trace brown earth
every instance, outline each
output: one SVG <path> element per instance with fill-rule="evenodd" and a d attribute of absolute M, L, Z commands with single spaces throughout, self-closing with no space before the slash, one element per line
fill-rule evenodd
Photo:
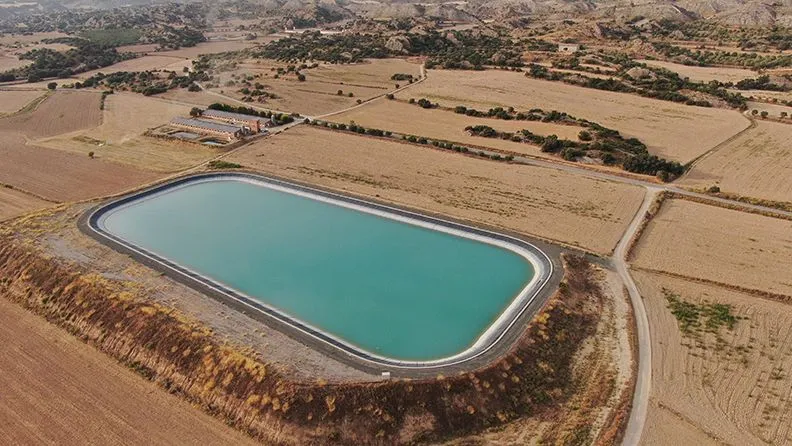
<path fill-rule="evenodd" d="M 64 331 L 5 299 L 0 297 L 0 383 L 4 395 L 0 402 L 0 441 L 4 444 L 182 444 L 257 444 L 252 440 L 176 397 L 168 394 L 125 367 Z"/>
<path fill-rule="evenodd" d="M 531 121 L 504 120 L 470 117 L 450 111 L 437 109 L 424 109 L 414 104 L 382 98 L 376 100 L 365 106 L 327 118 L 331 121 L 348 124 L 352 121 L 367 128 L 377 128 L 394 132 L 492 148 L 547 158 L 557 158 L 550 154 L 541 152 L 538 146 L 496 138 L 487 138 L 469 135 L 465 130 L 466 126 L 485 125 L 500 131 L 516 133 L 524 129 L 545 136 L 554 134 L 561 138 L 577 141 L 582 127 Z"/>
<path fill-rule="evenodd" d="M 747 445 L 788 444 L 792 439 L 792 406 L 789 393 L 792 382 L 792 315 L 789 305 L 720 287 L 639 271 L 633 273 L 644 299 L 652 333 L 652 387 L 648 417 L 641 444 L 654 445 L 682 444 L 719 445 Z M 672 291 L 688 302 L 698 304 L 704 301 L 732 306 L 731 313 L 739 318 L 732 329 L 724 327 L 714 333 L 707 331 L 694 335 L 683 335 L 678 322 L 667 307 L 664 288 Z"/>
<path fill-rule="evenodd" d="M 618 130 L 627 137 L 636 137 L 648 145 L 651 153 L 684 163 L 703 153 L 749 125 L 749 121 L 735 111 L 713 108 L 695 107 L 628 94 L 604 91 L 574 86 L 562 83 L 528 78 L 519 73 L 496 70 L 476 72 L 453 70 L 430 70 L 426 81 L 397 95 L 404 99 L 425 97 L 442 105 L 451 107 L 462 105 L 482 109 L 498 106 L 505 107 L 513 106 L 522 112 L 534 108 L 563 111 L 579 118 L 584 118 Z"/>
<path fill-rule="evenodd" d="M 0 185 L 0 221 L 21 215 L 31 211 L 43 208 L 53 204 L 28 194 L 26 194 Z"/>
<path fill-rule="evenodd" d="M 792 296 L 792 222 L 785 220 L 697 203 L 685 200 L 665 200 L 661 209 L 648 225 L 641 239 L 635 247 L 633 267 L 657 270 L 749 289 Z"/>
<path fill-rule="evenodd" d="M 552 169 L 488 161 L 413 145 L 337 132 L 311 127 L 296 127 L 286 132 L 242 148 L 226 159 L 270 174 L 383 200 L 433 213 L 441 213 L 460 219 L 559 241 L 591 251 L 605 254 L 612 250 L 643 199 L 642 188 L 582 177 Z"/>
<path fill-rule="evenodd" d="M 0 92 L 0 115 L 13 113 L 19 111 L 34 100 L 42 96 L 42 91 L 24 90 L 4 90 Z M 1 66 L 0 71 L 2 71 Z"/>
<path fill-rule="evenodd" d="M 98 92 L 88 91 L 57 91 L 40 104 L 31 112 L 0 119 L 0 132 L 7 133 L 11 132 L 20 133 L 31 139 L 43 138 L 93 127 L 100 125 L 102 113 L 100 109 L 101 96 Z"/>
<path fill-rule="evenodd" d="M 8 184 L 26 191 L 57 201 L 71 201 L 97 197 L 121 192 L 152 181 L 157 178 L 157 174 L 96 159 L 91 159 L 86 155 L 77 155 L 63 151 L 34 146 L 26 145 L 22 136 L 0 132 L 0 157 L 4 164 L 13 168 L 0 169 L 0 183 Z"/>
<path fill-rule="evenodd" d="M 643 63 L 655 67 L 664 68 L 677 73 L 682 77 L 686 77 L 695 82 L 708 82 L 713 80 L 717 80 L 723 82 L 730 82 L 735 83 L 741 80 L 753 78 L 760 76 L 758 72 L 747 69 L 720 67 L 706 67 L 690 66 L 671 62 L 652 60 L 636 60 L 636 62 Z"/>
<path fill-rule="evenodd" d="M 792 176 L 792 125 L 758 120 L 756 128 L 750 129 L 731 142 L 696 163 L 680 182 L 681 185 L 697 188 L 707 188 L 717 184 L 723 192 L 776 201 L 792 202 L 792 184 L 789 180 Z"/>

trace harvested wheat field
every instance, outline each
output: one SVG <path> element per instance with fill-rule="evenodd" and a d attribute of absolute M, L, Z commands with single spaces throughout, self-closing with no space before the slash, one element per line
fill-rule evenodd
<path fill-rule="evenodd" d="M 3 389 L 3 397 L 0 401 L 0 441 L 4 444 L 154 444 L 165 445 L 181 443 L 206 444 L 255 444 L 252 440 L 180 399 L 167 393 L 92 347 L 81 342 L 66 332 L 0 297 L 0 356 L 10 360 L 0 361 L 0 385 Z"/>
<path fill-rule="evenodd" d="M 761 90 L 744 90 L 730 89 L 729 91 L 733 93 L 738 93 L 750 99 L 761 99 L 767 101 L 779 101 L 783 100 L 788 101 L 792 101 L 792 92 L 775 91 Z"/>
<path fill-rule="evenodd" d="M 648 225 L 634 252 L 634 267 L 673 273 L 749 289 L 792 296 L 792 221 L 759 215 L 682 200 L 666 200 L 659 212 Z"/>
<path fill-rule="evenodd" d="M 52 204 L 28 194 L 23 193 L 0 185 L 0 221 L 17 216 L 49 206 Z"/>
<path fill-rule="evenodd" d="M 11 46 L 13 47 L 27 45 L 37 43 L 45 39 L 53 39 L 63 37 L 68 37 L 68 34 L 57 32 L 36 32 L 38 33 L 24 34 L 5 34 L 0 37 L 0 45 Z"/>
<path fill-rule="evenodd" d="M 158 55 L 188 59 L 193 59 L 204 54 L 211 54 L 235 51 L 251 48 L 260 43 L 256 41 L 241 40 L 225 40 L 202 42 L 192 47 L 184 47 L 177 50 L 162 51 L 155 53 Z M 263 41 L 270 40 L 265 38 Z"/>
<path fill-rule="evenodd" d="M 348 124 L 352 121 L 367 128 L 377 128 L 394 132 L 493 148 L 524 154 L 549 158 L 555 158 L 552 154 L 542 153 L 538 146 L 496 138 L 488 138 L 471 135 L 464 130 L 467 126 L 486 125 L 500 131 L 515 132 L 525 129 L 541 135 L 555 134 L 559 137 L 577 141 L 582 127 L 531 121 L 504 120 L 470 117 L 445 110 L 427 109 L 401 101 L 394 101 L 383 98 L 344 113 L 331 116 L 327 119 L 335 122 Z"/>
<path fill-rule="evenodd" d="M 714 80 L 725 82 L 731 82 L 735 83 L 741 80 L 758 77 L 759 73 L 748 69 L 720 67 L 708 67 L 690 66 L 671 62 L 652 60 L 636 60 L 636 62 L 645 64 L 654 67 L 663 68 L 676 73 L 683 78 L 687 77 L 690 81 L 697 82 L 708 82 Z"/>
<path fill-rule="evenodd" d="M 196 92 L 191 92 L 186 89 L 177 88 L 169 90 L 165 93 L 159 94 L 153 97 L 170 101 L 176 105 L 181 105 L 189 107 L 195 106 L 202 107 L 206 107 L 214 103 L 221 102 L 228 102 L 228 100 L 204 90 Z"/>
<path fill-rule="evenodd" d="M 10 114 L 18 111 L 22 109 L 27 105 L 36 99 L 42 96 L 42 92 L 33 90 L 2 90 L 0 93 L 0 117 L 4 114 Z"/>
<path fill-rule="evenodd" d="M 0 49 L 0 72 L 3 72 L 23 67 L 32 63 L 31 61 L 27 60 L 21 60 L 14 54 L 3 53 Z"/>
<path fill-rule="evenodd" d="M 781 118 L 781 113 L 786 113 L 787 117 L 783 119 L 791 124 L 792 122 L 792 107 L 782 105 L 760 102 L 748 101 L 747 106 L 750 111 L 756 110 L 760 113 L 764 111 L 768 112 L 768 118 L 777 119 Z"/>
<path fill-rule="evenodd" d="M 100 126 L 77 133 L 71 133 L 36 141 L 37 145 L 72 152 L 82 157 L 93 151 L 96 157 L 103 160 L 126 164 L 145 170 L 168 172 L 182 169 L 199 164 L 217 154 L 217 150 L 198 144 L 184 142 L 160 140 L 142 135 L 149 129 L 166 124 L 175 116 L 187 116 L 190 110 L 189 106 L 179 105 L 163 100 L 130 93 L 117 93 L 106 97 L 104 117 Z"/>
<path fill-rule="evenodd" d="M 13 168 L 0 170 L 0 182 L 56 201 L 72 201 L 98 197 L 121 192 L 152 181 L 158 178 L 157 174 L 113 163 L 48 148 L 26 145 L 22 135 L 0 134 L 0 157 L 4 164 Z"/>
<path fill-rule="evenodd" d="M 792 385 L 792 313 L 790 305 L 723 288 L 645 272 L 636 272 L 634 276 L 644 298 L 652 334 L 652 388 L 647 422 L 643 433 L 642 444 L 651 445 L 740 445 L 789 444 L 792 440 L 792 402 L 789 390 Z M 672 308 L 682 311 L 686 307 L 691 309 L 679 315 L 691 315 L 693 307 L 703 312 L 691 318 L 700 326 L 684 326 L 672 313 Z M 707 304 L 727 305 L 732 308 L 719 307 L 719 316 L 712 313 Z M 674 299 L 678 299 L 683 305 L 668 307 Z"/>
<path fill-rule="evenodd" d="M 598 253 L 610 253 L 643 199 L 643 190 L 637 187 L 581 177 L 551 169 L 488 161 L 418 146 L 313 128 L 296 127 L 286 132 L 242 148 L 227 159 L 266 173 L 391 202 L 428 212 L 559 241 Z"/>
<path fill-rule="evenodd" d="M 39 105 L 31 112 L 17 115 L 0 120 L 0 131 L 20 133 L 31 139 L 37 139 L 94 127 L 100 124 L 102 113 L 100 109 L 101 96 L 98 92 L 86 91 L 57 91 Z"/>
<path fill-rule="evenodd" d="M 697 162 L 691 170 L 680 180 L 680 185 L 702 188 L 718 185 L 723 192 L 777 201 L 792 202 L 792 145 L 792 125 L 759 120 L 755 128 L 749 130 L 718 150 Z"/>
<path fill-rule="evenodd" d="M 112 65 L 94 70 L 81 73 L 76 76 L 81 79 L 86 79 L 98 73 L 110 74 L 115 72 L 134 71 L 167 70 L 181 72 L 184 67 L 191 67 L 193 63 L 189 60 L 184 58 L 172 56 L 164 56 L 163 53 L 154 53 L 158 55 L 148 55 L 133 59 L 122 61 Z"/>
<path fill-rule="evenodd" d="M 635 137 L 646 143 L 653 154 L 683 163 L 693 159 L 749 125 L 749 121 L 736 111 L 713 108 L 695 107 L 628 94 L 604 91 L 574 86 L 562 83 L 528 78 L 518 73 L 496 70 L 476 72 L 453 70 L 430 70 L 426 81 L 404 91 L 397 96 L 404 99 L 424 97 L 445 106 L 463 105 L 483 109 L 498 106 L 506 107 L 513 106 L 521 111 L 536 108 L 566 112 L 574 116 L 587 119 L 617 130 L 629 137 Z"/>

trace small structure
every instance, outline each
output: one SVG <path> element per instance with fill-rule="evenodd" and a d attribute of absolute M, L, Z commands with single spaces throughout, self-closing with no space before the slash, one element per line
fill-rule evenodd
<path fill-rule="evenodd" d="M 224 122 L 230 124 L 248 127 L 253 133 L 260 133 L 262 120 L 266 122 L 264 124 L 265 128 L 267 119 L 257 116 L 238 113 L 227 112 L 218 110 L 208 109 L 201 114 L 201 117 Z"/>
<path fill-rule="evenodd" d="M 568 53 L 570 54 L 579 51 L 581 45 L 577 44 L 561 43 L 559 44 L 558 45 L 558 51 L 562 53 Z"/>
<path fill-rule="evenodd" d="M 171 125 L 181 128 L 194 131 L 199 133 L 208 134 L 224 138 L 230 141 L 241 138 L 244 134 L 244 129 L 240 127 L 202 120 L 177 117 L 171 120 Z"/>

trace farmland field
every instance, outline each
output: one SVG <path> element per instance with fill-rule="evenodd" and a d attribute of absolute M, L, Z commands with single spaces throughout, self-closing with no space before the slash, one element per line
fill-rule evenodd
<path fill-rule="evenodd" d="M 776 119 L 780 118 L 782 112 L 786 112 L 788 115 L 792 115 L 792 107 L 783 105 L 775 104 L 770 104 L 762 102 L 757 102 L 749 101 L 747 104 L 749 111 L 758 110 L 759 114 L 763 111 L 768 111 L 768 117 Z M 792 120 L 789 116 L 785 118 L 792 125 Z"/>
<path fill-rule="evenodd" d="M 133 59 L 122 61 L 112 65 L 79 74 L 77 77 L 81 79 L 86 79 L 98 73 L 110 74 L 116 72 L 131 71 L 167 70 L 181 72 L 183 68 L 192 66 L 191 60 L 180 57 L 172 56 L 164 56 L 163 53 L 153 53 L 157 55 L 148 55 Z"/>
<path fill-rule="evenodd" d="M 190 110 L 189 106 L 175 104 L 156 98 L 123 92 L 107 96 L 102 124 L 97 127 L 83 131 L 78 134 L 73 133 L 37 141 L 36 144 L 46 147 L 73 152 L 83 157 L 92 150 L 99 159 L 131 165 L 140 169 L 167 172 L 185 168 L 204 161 L 217 153 L 211 147 L 194 144 L 160 140 L 142 135 L 149 129 L 165 124 L 177 116 L 187 116 Z"/>
<path fill-rule="evenodd" d="M 18 132 L 32 139 L 48 137 L 97 126 L 101 121 L 100 101 L 101 97 L 98 92 L 86 91 L 58 91 L 40 104 L 34 111 L 5 118 L 0 120 L 0 131 L 7 132 Z"/>
<path fill-rule="evenodd" d="M 758 215 L 682 200 L 671 200 L 665 202 L 659 213 L 652 219 L 635 250 L 634 267 L 658 270 L 745 288 L 792 296 L 792 221 Z"/>
<path fill-rule="evenodd" d="M 0 441 L 4 444 L 172 444 L 186 442 L 208 444 L 255 444 L 252 440 L 174 396 L 168 394 L 99 351 L 19 306 L 0 296 L 0 356 L 10 360 L 0 361 L 0 385 L 3 389 L 3 399 L 0 405 Z"/>
<path fill-rule="evenodd" d="M 734 193 L 745 196 L 787 202 L 792 202 L 792 148 L 792 125 L 758 120 L 756 128 L 749 130 L 731 142 L 696 163 L 680 182 L 681 185 L 699 188 L 706 188 L 717 184 L 723 192 Z"/>
<path fill-rule="evenodd" d="M 0 183 L 7 184 L 53 200 L 62 201 L 71 201 L 97 197 L 120 192 L 157 179 L 157 174 L 103 161 L 99 159 L 91 159 L 85 155 L 77 155 L 63 151 L 27 145 L 21 135 L 3 134 L 0 137 L 0 157 L 3 161 L 3 165 L 13 167 L 0 170 Z"/>
<path fill-rule="evenodd" d="M 635 62 L 644 63 L 650 66 L 662 68 L 675 72 L 682 77 L 686 77 L 695 82 L 708 82 L 713 80 L 717 80 L 723 82 L 737 82 L 744 79 L 755 78 L 759 76 L 759 73 L 748 69 L 720 67 L 708 67 L 690 66 L 671 62 L 652 60 L 637 60 Z"/>
<path fill-rule="evenodd" d="M 611 251 L 642 200 L 644 191 L 637 187 L 580 177 L 552 169 L 513 165 L 477 159 L 422 147 L 318 129 L 300 127 L 242 148 L 227 159 L 270 174 L 396 203 L 430 212 L 563 242 L 599 253 L 607 253 Z"/>
<path fill-rule="evenodd" d="M 713 108 L 694 107 L 627 94 L 590 89 L 556 82 L 527 78 L 521 74 L 498 70 L 491 70 L 479 72 L 465 72 L 457 70 L 430 70 L 426 81 L 396 96 L 404 99 L 425 97 L 446 106 L 464 105 L 470 107 L 487 109 L 496 106 L 508 107 L 513 106 L 521 111 L 533 108 L 563 111 L 580 118 L 584 118 L 618 130 L 627 137 L 635 137 L 646 143 L 653 154 L 684 163 L 703 153 L 749 125 L 748 120 L 735 111 Z"/>
<path fill-rule="evenodd" d="M 715 445 L 732 444 L 736 445 L 787 444 L 792 440 L 792 407 L 788 402 L 789 389 L 792 384 L 792 313 L 789 305 L 719 287 L 638 271 L 634 275 L 646 304 L 652 335 L 652 387 L 648 417 L 641 444 L 654 445 Z M 723 327 L 714 334 L 703 331 L 682 333 L 677 320 L 671 312 L 663 289 L 670 291 L 685 301 L 698 305 L 707 302 L 732 306 L 730 313 L 737 318 L 733 328 Z"/>
<path fill-rule="evenodd" d="M 42 96 L 42 91 L 24 90 L 5 90 L 0 92 L 0 115 L 13 113 L 18 111 L 37 98 Z"/>
<path fill-rule="evenodd" d="M 0 221 L 42 208 L 47 207 L 50 203 L 27 194 L 0 185 Z"/>
<path fill-rule="evenodd" d="M 472 136 L 465 131 L 466 126 L 486 125 L 500 131 L 517 132 L 523 129 L 545 136 L 553 134 L 566 139 L 577 140 L 582 127 L 531 121 L 504 120 L 470 117 L 445 110 L 423 109 L 416 105 L 403 102 L 384 99 L 378 99 L 370 104 L 327 118 L 331 121 L 348 124 L 352 121 L 367 128 L 377 128 L 407 134 L 488 147 L 537 156 L 552 158 L 552 154 L 542 153 L 538 146 L 496 138 L 488 138 Z"/>

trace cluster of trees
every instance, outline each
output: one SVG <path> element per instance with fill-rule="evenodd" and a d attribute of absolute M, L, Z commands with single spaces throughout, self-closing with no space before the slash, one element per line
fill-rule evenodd
<path fill-rule="evenodd" d="M 391 76 L 391 80 L 400 81 L 407 81 L 411 82 L 414 80 L 414 76 L 411 74 L 400 73 L 396 73 Z"/>
<path fill-rule="evenodd" d="M 104 86 L 114 90 L 127 90 L 149 96 L 163 93 L 169 90 L 179 88 L 185 88 L 191 91 L 197 91 L 201 89 L 195 83 L 209 80 L 210 76 L 202 71 L 197 71 L 179 74 L 170 70 L 164 79 L 159 72 L 145 71 L 141 72 L 117 72 L 110 74 L 99 73 L 81 82 L 76 82 L 73 88 L 86 88 Z"/>
<path fill-rule="evenodd" d="M 332 63 L 350 63 L 359 62 L 367 58 L 386 58 L 391 54 L 385 46 L 384 37 L 367 34 L 349 34 L 323 35 L 317 31 L 304 33 L 300 36 L 284 38 L 268 43 L 256 54 L 261 57 L 292 62 L 315 60 L 324 61 Z"/>
<path fill-rule="evenodd" d="M 777 91 L 790 91 L 789 87 L 785 85 L 780 85 L 772 82 L 767 74 L 753 79 L 744 79 L 737 82 L 734 87 L 740 90 L 754 90 Z"/>
<path fill-rule="evenodd" d="M 688 65 L 701 66 L 712 66 L 725 65 L 738 66 L 756 69 L 765 69 L 792 66 L 792 55 L 783 54 L 775 55 L 769 55 L 747 52 L 736 52 L 704 50 L 695 50 L 683 47 L 676 46 L 669 43 L 661 42 L 655 42 L 653 45 L 655 50 L 667 57 L 677 60 L 681 63 Z"/>
<path fill-rule="evenodd" d="M 222 103 L 214 103 L 208 106 L 208 109 L 237 113 L 261 117 L 268 118 L 272 120 L 275 125 L 282 125 L 294 122 L 295 118 L 300 116 L 298 115 L 292 115 L 279 113 L 275 113 L 271 111 L 261 111 L 250 107 L 240 106 L 234 106 Z"/>

